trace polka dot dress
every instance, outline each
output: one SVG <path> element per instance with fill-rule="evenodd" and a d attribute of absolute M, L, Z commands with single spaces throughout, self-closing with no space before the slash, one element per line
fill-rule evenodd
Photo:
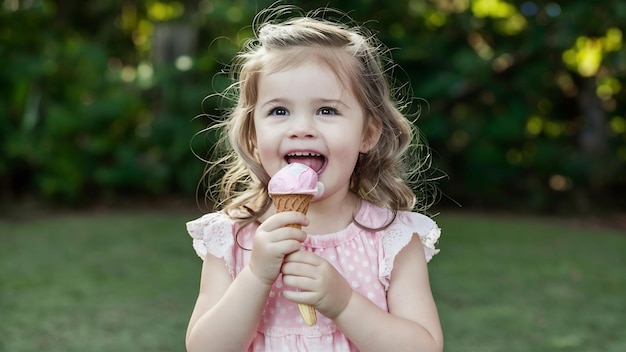
<path fill-rule="evenodd" d="M 426 216 L 411 212 L 399 212 L 392 224 L 383 231 L 373 232 L 365 230 L 353 223 L 341 231 L 329 234 L 309 235 L 303 244 L 304 248 L 315 253 L 333 265 L 351 285 L 353 289 L 369 299 L 382 309 L 387 310 L 386 294 L 395 257 L 403 247 L 407 245 L 415 234 L 419 235 L 424 248 L 425 260 L 428 261 L 439 251 L 434 247 L 440 236 L 440 231 L 435 222 Z M 252 351 L 291 351 L 299 350 L 318 351 L 357 351 L 331 320 L 317 312 L 317 324 L 310 326 L 304 323 L 298 311 L 296 304 L 284 298 L 282 293 L 286 289 L 280 276 L 272 287 L 258 329 L 258 333 L 251 348 Z M 249 260 L 250 252 L 242 248 L 252 248 L 252 238 L 259 224 L 251 224 L 241 230 L 238 237 L 239 246 L 234 243 L 234 234 L 237 230 L 237 226 L 228 216 L 221 212 L 208 214 L 187 223 L 187 229 L 193 240 L 193 247 L 202 259 L 208 254 L 223 259 L 233 278 L 246 266 Z M 377 228 L 389 222 L 392 216 L 389 212 L 364 200 L 355 220 L 362 225 L 371 228 Z"/>

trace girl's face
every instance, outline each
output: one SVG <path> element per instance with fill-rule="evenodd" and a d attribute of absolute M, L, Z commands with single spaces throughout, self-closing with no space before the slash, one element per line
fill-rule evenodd
<path fill-rule="evenodd" d="M 331 69 L 314 59 L 308 59 L 303 62 L 283 71 L 261 75 L 258 84 L 258 98 L 254 111 L 254 123 L 257 137 L 256 146 L 261 163 L 268 174 L 273 175 L 286 164 L 297 162 L 305 164 L 316 170 L 325 187 L 323 198 L 341 192 L 348 193 L 351 175 L 356 164 L 359 152 L 367 152 L 374 144 L 365 138 L 365 118 L 363 110 L 351 90 L 345 88 Z"/>

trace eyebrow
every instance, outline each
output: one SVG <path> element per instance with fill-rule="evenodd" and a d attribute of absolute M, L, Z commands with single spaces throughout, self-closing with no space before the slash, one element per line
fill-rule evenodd
<path fill-rule="evenodd" d="M 260 107 L 264 107 L 268 105 L 284 105 L 286 101 L 285 99 L 279 98 L 274 98 L 276 99 L 271 99 L 267 101 L 266 101 L 259 105 Z"/>
<path fill-rule="evenodd" d="M 319 98 L 313 100 L 314 104 L 319 105 L 341 105 L 346 108 L 350 108 L 350 106 L 340 99 L 335 99 Z M 274 105 L 285 105 L 291 101 L 289 99 L 279 98 L 275 98 L 262 103 L 259 107 L 264 107 Z"/>
<path fill-rule="evenodd" d="M 317 101 L 321 104 L 325 104 L 334 105 L 334 104 L 341 105 L 347 108 L 351 108 L 342 100 L 338 99 L 320 99 L 315 101 L 317 102 Z"/>

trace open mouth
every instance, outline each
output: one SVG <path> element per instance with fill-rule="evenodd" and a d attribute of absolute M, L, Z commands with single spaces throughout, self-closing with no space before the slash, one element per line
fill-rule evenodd
<path fill-rule="evenodd" d="M 325 156 L 321 154 L 317 153 L 307 152 L 295 152 L 297 153 L 292 153 L 285 156 L 285 161 L 289 164 L 294 163 L 298 163 L 303 164 L 313 169 L 316 173 L 320 174 L 326 166 L 327 160 Z"/>

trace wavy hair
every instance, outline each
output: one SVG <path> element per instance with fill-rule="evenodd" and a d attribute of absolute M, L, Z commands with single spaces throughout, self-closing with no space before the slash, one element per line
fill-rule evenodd
<path fill-rule="evenodd" d="M 429 150 L 411 119 L 401 112 L 411 103 L 413 98 L 395 99 L 399 90 L 392 91 L 390 72 L 394 67 L 387 48 L 362 26 L 345 24 L 354 22 L 337 10 L 324 9 L 306 13 L 292 6 L 282 6 L 261 12 L 253 22 L 254 35 L 235 58 L 229 72 L 234 83 L 219 96 L 232 100 L 236 104 L 226 112 L 224 119 L 208 127 L 205 131 L 217 130 L 222 137 L 219 142 L 219 153 L 207 166 L 204 177 L 208 184 L 207 195 L 230 216 L 247 224 L 256 220 L 272 205 L 266 188 L 270 177 L 265 171 L 255 151 L 256 134 L 253 121 L 253 113 L 256 102 L 259 77 L 264 73 L 275 72 L 294 66 L 313 55 L 325 62 L 356 96 L 365 113 L 366 123 L 376 125 L 381 131 L 379 140 L 369 152 L 360 155 L 352 175 L 350 190 L 364 199 L 395 213 L 400 210 L 426 210 L 432 203 L 434 187 L 426 175 L 431 166 Z M 338 20 L 328 19 L 338 15 Z"/>

